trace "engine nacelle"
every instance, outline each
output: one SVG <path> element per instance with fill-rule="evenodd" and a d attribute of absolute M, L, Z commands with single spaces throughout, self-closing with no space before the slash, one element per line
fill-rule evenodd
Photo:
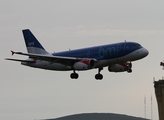
<path fill-rule="evenodd" d="M 77 70 L 86 70 L 91 69 L 95 67 L 95 64 L 96 60 L 90 59 L 83 59 L 85 60 L 80 60 L 80 61 L 75 63 L 73 66 L 74 69 Z"/>
<path fill-rule="evenodd" d="M 126 71 L 130 73 L 131 71 L 132 73 L 131 67 L 132 69 L 132 63 L 130 62 L 125 62 L 127 63 L 116 64 L 109 66 L 108 69 L 110 72 L 122 72 Z"/>

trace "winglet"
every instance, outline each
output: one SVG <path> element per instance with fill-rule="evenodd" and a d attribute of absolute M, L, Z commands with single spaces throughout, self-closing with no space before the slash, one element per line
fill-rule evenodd
<path fill-rule="evenodd" d="M 11 50 L 12 55 L 16 54 L 15 53 L 15 52 Z"/>

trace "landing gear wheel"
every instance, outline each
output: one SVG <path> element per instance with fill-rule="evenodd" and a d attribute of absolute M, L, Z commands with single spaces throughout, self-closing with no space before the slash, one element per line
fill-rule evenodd
<path fill-rule="evenodd" d="M 100 74 L 96 74 L 95 77 L 96 80 L 102 80 L 103 79 L 103 75 L 99 73 Z"/>
<path fill-rule="evenodd" d="M 128 73 L 131 73 L 132 71 L 132 69 L 127 70 Z"/>
<path fill-rule="evenodd" d="M 71 73 L 70 76 L 72 79 L 76 79 L 80 76 L 76 73 Z"/>

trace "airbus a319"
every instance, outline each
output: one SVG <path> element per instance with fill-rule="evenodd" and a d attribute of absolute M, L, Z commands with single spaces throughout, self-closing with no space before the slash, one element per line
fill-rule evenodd
<path fill-rule="evenodd" d="M 11 51 L 12 55 L 17 54 L 21 55 L 28 56 L 28 59 L 24 60 L 16 59 L 6 58 L 6 60 L 17 61 L 21 62 L 22 65 L 49 70 L 66 71 L 72 71 L 74 72 L 70 74 L 71 79 L 76 79 L 80 76 L 75 72 L 77 71 L 81 71 L 94 69 L 98 69 L 98 73 L 95 75 L 95 79 L 99 80 L 103 79 L 103 75 L 100 73 L 103 69 L 104 67 L 108 67 L 109 72 L 122 72 L 126 71 L 129 73 L 133 72 L 132 71 L 132 61 L 135 61 L 143 58 L 147 56 L 149 52 L 148 51 L 148 50 L 143 47 L 138 43 L 134 42 L 123 42 L 98 46 L 91 47 L 73 50 L 63 51 L 64 52 L 51 53 L 47 52 L 44 48 L 36 38 L 31 32 L 29 29 L 24 29 L 26 30 L 22 30 L 27 50 L 28 53 L 18 52 Z"/>

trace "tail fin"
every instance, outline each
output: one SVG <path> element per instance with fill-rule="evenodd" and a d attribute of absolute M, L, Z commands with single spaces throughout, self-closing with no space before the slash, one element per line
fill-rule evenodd
<path fill-rule="evenodd" d="M 28 53 L 41 54 L 46 54 L 49 52 L 46 52 L 46 51 L 43 47 L 31 32 L 29 29 L 24 29 L 26 30 L 22 30 L 25 42 Z"/>

